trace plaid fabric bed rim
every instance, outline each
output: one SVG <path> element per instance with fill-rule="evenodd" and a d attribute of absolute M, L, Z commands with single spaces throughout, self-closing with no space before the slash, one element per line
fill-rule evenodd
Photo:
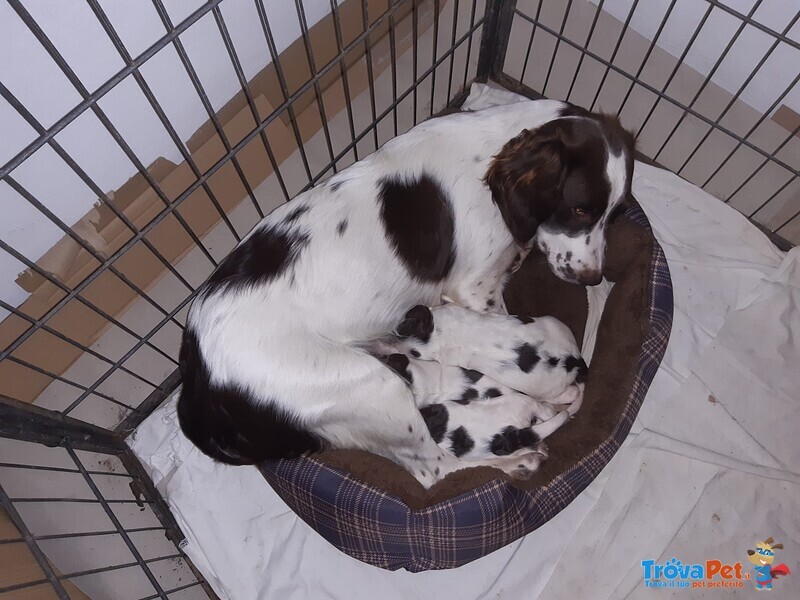
<path fill-rule="evenodd" d="M 330 467 L 311 457 L 266 462 L 260 468 L 264 476 L 281 498 L 307 523 L 338 549 L 359 560 L 381 568 L 414 571 L 454 568 L 468 563 L 508 544 L 539 527 L 567 506 L 599 473 L 617 451 L 628 434 L 665 352 L 672 325 L 673 301 L 671 278 L 663 250 L 655 242 L 650 267 L 649 331 L 641 348 L 635 379 L 621 418 L 611 435 L 591 453 L 543 487 L 530 491 L 523 491 L 499 479 L 454 498 L 414 512 L 398 498 L 356 479 L 344 471 Z M 627 217 L 648 230 L 651 226 L 639 205 L 635 204 L 626 211 Z"/>

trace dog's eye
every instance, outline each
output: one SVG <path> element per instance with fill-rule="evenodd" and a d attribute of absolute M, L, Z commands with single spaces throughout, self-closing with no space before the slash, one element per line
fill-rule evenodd
<path fill-rule="evenodd" d="M 573 214 L 583 217 L 584 216 L 586 216 L 590 213 L 586 209 L 578 207 L 573 207 L 572 210 Z"/>

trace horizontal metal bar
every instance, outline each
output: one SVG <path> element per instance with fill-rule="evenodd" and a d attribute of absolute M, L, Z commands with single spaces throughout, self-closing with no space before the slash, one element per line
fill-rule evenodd
<path fill-rule="evenodd" d="M 54 472 L 60 472 L 80 474 L 80 470 L 67 468 L 36 465 L 30 465 L 19 463 L 0 462 L 0 468 L 10 468 Z M 121 473 L 101 471 L 87 470 L 90 475 L 95 475 L 119 477 L 131 478 L 127 473 Z"/>
<path fill-rule="evenodd" d="M 25 497 L 11 498 L 12 502 L 20 504 L 21 503 L 33 504 L 38 503 L 68 503 L 91 504 L 97 504 L 102 502 L 106 502 L 110 504 L 135 504 L 139 505 L 145 503 L 149 503 L 149 501 L 145 501 L 130 499 L 103 499 L 103 500 L 84 498 L 73 498 L 55 497 L 51 498 Z"/>
<path fill-rule="evenodd" d="M 69 444 L 76 449 L 116 455 L 128 448 L 120 436 L 102 428 L 62 414 L 0 395 L 0 437 L 6 437 L 24 441 L 40 443 L 48 447 L 65 446 Z"/>
<path fill-rule="evenodd" d="M 205 581 L 195 581 L 164 591 L 168 595 L 199 585 L 202 585 Z M 138 600 L 152 600 L 159 597 L 157 594 L 141 598 Z"/>
<path fill-rule="evenodd" d="M 0 168 L 0 178 L 4 177 L 40 148 L 109 92 L 135 70 L 140 67 L 157 53 L 210 11 L 213 7 L 219 4 L 222 0 L 208 0 L 205 4 L 197 9 L 166 35 L 155 42 L 128 65 L 119 71 L 85 99 L 80 102 L 71 110 L 48 129 L 46 133 L 38 137 Z"/>
<path fill-rule="evenodd" d="M 799 171 L 783 161 L 771 155 L 751 142 L 744 140 L 728 129 L 706 117 L 700 113 L 676 100 L 667 96 L 652 86 L 643 81 L 636 79 L 630 74 L 591 51 L 566 38 L 562 38 L 564 42 L 581 52 L 585 52 L 588 56 L 626 78 L 632 80 L 646 90 L 655 94 L 660 98 L 672 104 L 678 108 L 731 137 L 757 153 L 768 158 L 775 163 L 796 175 Z M 557 32 L 540 22 L 537 26 L 557 37 Z M 518 11 L 518 15 L 528 21 L 532 21 L 530 17 Z"/>
<path fill-rule="evenodd" d="M 182 558 L 181 554 L 174 554 L 142 560 L 141 563 L 136 561 L 84 570 L 74 572 L 57 576 L 60 580 L 64 580 L 113 571 L 133 567 L 151 564 L 151 563 L 175 558 Z M 159 594 L 153 597 L 161 597 Z"/>
<path fill-rule="evenodd" d="M 91 348 L 72 339 L 43 323 L 41 329 L 49 334 L 82 351 L 108 364 L 113 364 L 113 360 L 104 356 Z M 24 320 L 33 325 L 37 322 L 34 318 L 29 316 L 15 307 L 1 300 L 0 301 L 0 307 L 17 317 Z M 160 385 L 147 379 L 126 367 L 122 366 L 120 370 L 146 384 L 158 389 Z"/>
<path fill-rule="evenodd" d="M 33 271 L 64 292 L 64 296 L 30 327 L 21 334 L 9 345 L 0 352 L 0 360 L 3 360 L 9 356 L 37 331 L 65 305 L 71 300 L 75 299 L 132 337 L 139 338 L 138 334 L 107 313 L 96 305 L 82 297 L 78 294 L 89 285 L 106 270 L 103 264 L 73 289 L 68 287 L 51 274 L 7 244 L 0 238 L 0 250 L 4 251 Z M 153 350 L 171 362 L 177 364 L 177 361 L 155 345 L 148 344 Z M 172 315 L 165 323 L 175 317 Z"/>
<path fill-rule="evenodd" d="M 724 3 L 717 0 L 703 0 L 707 3 L 741 20 L 772 37 L 777 39 L 795 49 L 800 50 L 800 43 L 791 38 L 785 33 L 781 33 L 768 27 L 757 21 L 752 17 L 744 14 L 738 11 Z"/>

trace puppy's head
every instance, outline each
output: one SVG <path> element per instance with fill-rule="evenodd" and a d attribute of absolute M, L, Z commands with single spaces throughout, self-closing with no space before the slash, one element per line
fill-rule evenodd
<path fill-rule="evenodd" d="M 545 254 L 551 270 L 560 278 L 570 282 L 592 285 L 600 283 L 604 263 L 606 226 L 615 210 L 629 197 L 633 168 L 634 141 L 630 133 L 624 130 L 615 117 L 593 114 L 575 107 L 563 110 L 561 117 L 549 122 L 534 130 L 525 130 L 508 142 L 493 159 L 485 179 L 507 226 L 517 242 L 524 246 L 534 241 Z"/>

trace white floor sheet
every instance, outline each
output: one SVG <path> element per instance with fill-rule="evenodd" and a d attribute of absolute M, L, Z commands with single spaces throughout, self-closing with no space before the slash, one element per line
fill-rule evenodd
<path fill-rule="evenodd" d="M 777 580 L 769 598 L 800 598 L 800 247 L 786 254 L 777 250 L 761 232 L 736 211 L 673 174 L 637 162 L 633 190 L 649 219 L 669 261 L 674 286 L 675 316 L 669 348 L 627 441 L 605 470 L 570 506 L 540 529 L 488 556 L 456 570 L 420 573 L 389 572 L 363 564 L 336 550 L 301 520 L 276 495 L 254 468 L 219 466 L 193 448 L 177 428 L 174 399 L 166 403 L 142 424 L 131 441 L 187 536 L 186 550 L 220 596 L 229 600 L 331 598 L 345 600 L 380 598 L 384 600 L 501 598 L 586 599 L 662 597 L 707 598 L 755 596 L 751 581 L 741 589 L 651 590 L 643 585 L 641 560 L 652 559 L 662 563 L 675 556 L 685 564 L 715 559 L 731 564 L 739 561 L 749 573 L 746 550 L 769 536 L 785 545 L 774 564 L 787 563 L 793 574 Z M 511 93 L 476 85 L 465 107 L 475 109 L 516 100 Z M 605 287 L 591 291 L 592 314 L 601 303 Z"/>

